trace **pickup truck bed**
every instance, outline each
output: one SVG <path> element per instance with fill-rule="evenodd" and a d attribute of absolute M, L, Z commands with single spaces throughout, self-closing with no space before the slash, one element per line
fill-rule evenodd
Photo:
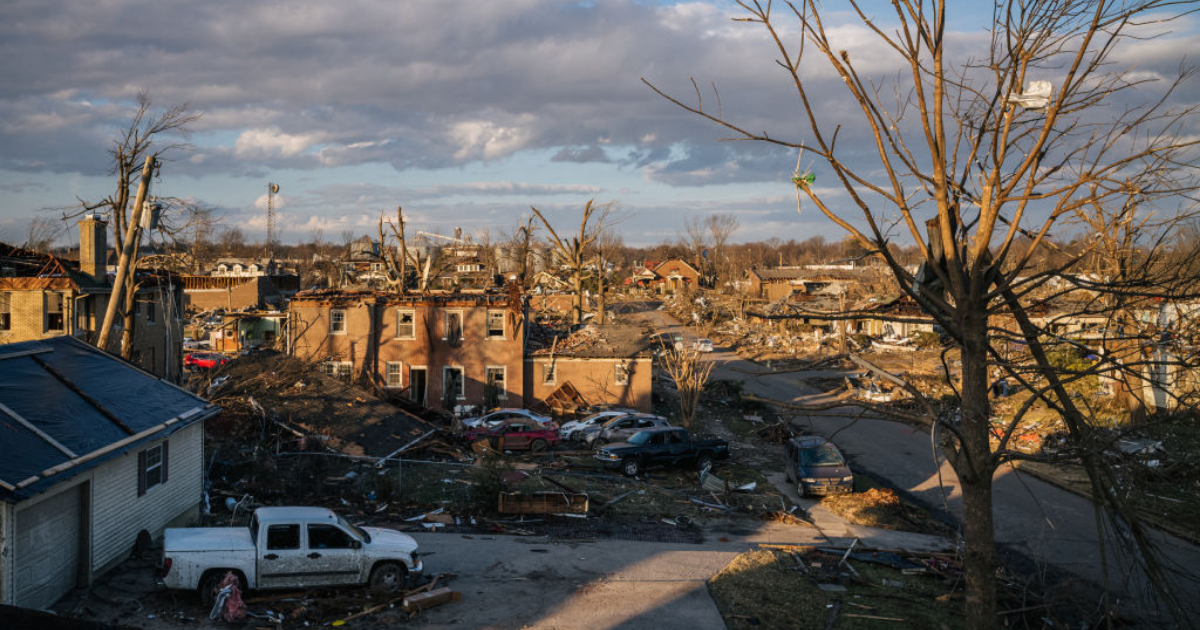
<path fill-rule="evenodd" d="M 208 551 L 243 551 L 252 553 L 256 550 L 248 528 L 181 528 L 179 529 L 167 529 L 164 538 L 164 548 L 173 551 L 203 552 Z"/>

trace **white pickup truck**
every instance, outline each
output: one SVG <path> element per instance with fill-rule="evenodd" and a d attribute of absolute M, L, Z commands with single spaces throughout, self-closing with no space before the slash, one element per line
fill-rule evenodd
<path fill-rule="evenodd" d="M 172 528 L 166 530 L 160 571 L 165 587 L 179 589 L 197 589 L 204 604 L 211 604 L 218 584 L 227 571 L 233 571 L 239 578 L 244 589 L 274 589 L 319 586 L 368 584 L 374 591 L 391 592 L 403 587 L 407 577 L 424 570 L 416 551 L 418 545 L 410 536 L 393 530 L 355 526 L 331 510 L 314 507 L 264 507 L 256 510 L 248 527 L 207 528 Z"/>

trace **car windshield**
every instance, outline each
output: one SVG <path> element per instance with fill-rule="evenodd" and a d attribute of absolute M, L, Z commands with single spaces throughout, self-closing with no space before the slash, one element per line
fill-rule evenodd
<path fill-rule="evenodd" d="M 626 416 L 616 416 L 607 420 L 603 424 L 604 428 L 608 428 L 614 426 L 618 422 Z"/>
<path fill-rule="evenodd" d="M 352 532 L 361 540 L 366 543 L 371 543 L 371 536 L 364 530 L 361 528 L 348 522 L 345 518 L 340 515 L 337 515 L 337 521 L 342 527 Z"/>
<path fill-rule="evenodd" d="M 628 439 L 629 443 L 637 445 L 641 445 L 647 442 L 654 433 L 648 431 L 644 431 L 635 434 Z"/>
<path fill-rule="evenodd" d="M 800 464 L 807 467 L 840 466 L 845 466 L 845 461 L 840 452 L 835 448 L 831 446 L 824 446 L 819 448 L 806 449 L 800 450 Z"/>

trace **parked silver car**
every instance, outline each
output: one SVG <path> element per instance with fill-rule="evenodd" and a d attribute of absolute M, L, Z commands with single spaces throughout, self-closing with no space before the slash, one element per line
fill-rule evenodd
<path fill-rule="evenodd" d="M 505 408 L 496 410 L 481 416 L 463 419 L 461 423 L 465 429 L 476 429 L 480 428 L 489 429 L 497 427 L 511 419 L 531 419 L 543 426 L 550 426 L 554 424 L 551 418 L 533 412 L 527 409 Z"/>
<path fill-rule="evenodd" d="M 614 418 L 602 425 L 585 430 L 583 439 L 590 448 L 610 443 L 623 442 L 637 432 L 653 428 L 665 428 L 671 426 L 665 417 L 648 414 L 632 414 Z"/>
<path fill-rule="evenodd" d="M 610 409 L 595 413 L 578 420 L 573 420 L 560 425 L 560 435 L 564 440 L 573 441 L 578 441 L 583 439 L 586 430 L 590 427 L 599 427 L 613 418 L 638 413 L 632 409 Z"/>

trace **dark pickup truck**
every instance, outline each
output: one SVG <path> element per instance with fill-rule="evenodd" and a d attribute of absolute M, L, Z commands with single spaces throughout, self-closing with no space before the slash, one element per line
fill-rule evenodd
<path fill-rule="evenodd" d="M 693 438 L 684 428 L 660 428 L 642 431 L 635 434 L 625 442 L 606 445 L 596 451 L 595 456 L 607 468 L 620 468 L 626 476 L 636 476 L 646 467 L 659 465 L 676 466 L 691 464 L 702 470 L 714 461 L 727 458 L 729 453 L 728 441 L 712 438 Z"/>

